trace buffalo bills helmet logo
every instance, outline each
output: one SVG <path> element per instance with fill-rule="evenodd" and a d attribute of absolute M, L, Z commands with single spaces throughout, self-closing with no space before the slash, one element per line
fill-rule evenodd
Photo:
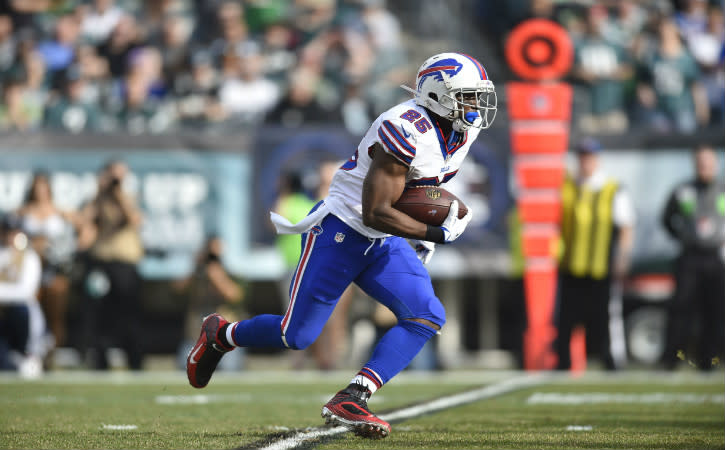
<path fill-rule="evenodd" d="M 455 59 L 451 58 L 447 58 L 435 62 L 425 69 L 421 70 L 418 75 L 418 88 L 419 90 L 424 80 L 428 77 L 434 77 L 435 80 L 439 81 L 443 81 L 442 73 L 444 73 L 451 77 L 455 76 L 461 69 L 463 65 Z"/>

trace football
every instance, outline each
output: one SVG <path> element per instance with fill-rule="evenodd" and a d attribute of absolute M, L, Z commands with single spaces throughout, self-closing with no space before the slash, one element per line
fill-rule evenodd
<path fill-rule="evenodd" d="M 453 194 L 442 188 L 433 186 L 422 186 L 406 188 L 393 207 L 419 221 L 434 226 L 440 226 L 448 215 L 451 202 L 458 199 L 459 208 L 458 217 L 461 218 L 465 216 L 468 210 L 464 203 Z"/>

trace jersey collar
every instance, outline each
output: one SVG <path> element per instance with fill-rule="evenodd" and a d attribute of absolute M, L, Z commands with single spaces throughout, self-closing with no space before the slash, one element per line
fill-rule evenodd
<path fill-rule="evenodd" d="M 448 137 L 445 136 L 441 127 L 436 117 L 430 114 L 428 114 L 431 120 L 438 139 L 443 158 L 446 159 L 451 156 L 467 142 L 468 134 L 467 132 L 460 133 L 452 130 Z"/>

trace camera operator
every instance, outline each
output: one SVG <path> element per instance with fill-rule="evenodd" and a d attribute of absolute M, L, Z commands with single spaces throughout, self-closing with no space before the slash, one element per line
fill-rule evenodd
<path fill-rule="evenodd" d="M 97 350 L 94 366 L 98 369 L 109 368 L 106 352 L 111 345 L 118 345 L 126 352 L 128 367 L 133 370 L 142 369 L 143 350 L 140 344 L 141 282 L 136 266 L 145 253 L 140 236 L 141 214 L 133 199 L 123 191 L 123 184 L 128 172 L 126 164 L 120 161 L 112 161 L 105 166 L 99 177 L 97 196 L 81 210 L 83 234 L 91 237 L 92 243 L 88 251 L 88 264 L 84 284 L 86 305 L 93 318 L 90 324 L 92 335 L 88 346 Z"/>

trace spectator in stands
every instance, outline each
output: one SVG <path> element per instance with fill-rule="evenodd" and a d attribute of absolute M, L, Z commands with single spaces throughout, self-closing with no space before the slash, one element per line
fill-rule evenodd
<path fill-rule="evenodd" d="M 221 4 L 226 2 L 226 0 L 206 0 L 202 1 L 192 1 L 193 15 L 195 19 L 194 29 L 192 35 L 192 40 L 201 46 L 208 47 L 211 42 L 218 37 L 220 27 L 218 12 Z"/>
<path fill-rule="evenodd" d="M 121 161 L 110 161 L 99 175 L 98 191 L 94 199 L 82 208 L 80 215 L 83 228 L 89 228 L 95 239 L 89 250 L 88 272 L 84 276 L 85 298 L 83 308 L 92 314 L 90 324 L 93 328 L 89 345 L 97 350 L 92 366 L 97 369 L 108 369 L 109 365 L 106 353 L 111 346 L 117 345 L 125 351 L 129 369 L 141 370 L 143 361 L 143 349 L 140 335 L 142 304 L 141 280 L 136 267 L 145 253 L 140 235 L 142 215 L 134 200 L 123 188 L 128 171 L 127 165 Z M 115 320 L 109 321 L 109 316 Z"/>
<path fill-rule="evenodd" d="M 198 253 L 194 267 L 189 275 L 174 282 L 173 287 L 175 291 L 185 297 L 186 310 L 184 322 L 183 338 L 177 353 L 177 363 L 180 368 L 185 367 L 187 355 L 191 350 L 198 336 L 198 329 L 204 318 L 211 311 L 221 310 L 238 320 L 242 320 L 244 313 L 241 306 L 244 295 L 244 290 L 233 278 L 223 266 L 223 241 L 219 236 L 213 235 L 208 238 Z M 219 368 L 223 370 L 238 370 L 242 368 L 244 352 L 228 361 L 221 362 Z"/>
<path fill-rule="evenodd" d="M 582 114 L 578 124 L 582 131 L 587 134 L 620 133 L 624 131 L 628 125 L 625 109 L 625 96 L 626 82 L 632 75 L 632 70 L 625 50 L 613 41 L 605 36 L 604 32 L 608 19 L 606 10 L 600 6 L 592 6 L 588 12 L 586 32 L 582 39 L 576 43 L 576 54 L 573 74 L 585 87 L 589 95 L 589 110 Z"/>
<path fill-rule="evenodd" d="M 276 83 L 284 90 L 286 87 L 286 76 L 296 63 L 295 46 L 296 48 L 298 38 L 291 26 L 287 23 L 281 21 L 276 23 L 271 24 L 264 29 L 261 47 L 261 52 L 264 58 L 264 64 L 263 64 L 265 76 Z"/>
<path fill-rule="evenodd" d="M 694 132 L 698 124 L 707 124 L 709 111 L 704 91 L 698 80 L 699 71 L 696 63 L 684 45 L 675 24 L 672 20 L 664 19 L 659 26 L 659 40 L 657 49 L 646 57 L 641 68 L 640 82 L 637 87 L 638 113 L 645 124 L 659 131 L 690 133 Z"/>
<path fill-rule="evenodd" d="M 0 14 L 0 81 L 4 78 L 5 74 L 10 70 L 15 61 L 17 40 L 13 33 L 13 24 L 9 15 Z"/>
<path fill-rule="evenodd" d="M 189 71 L 190 55 L 189 40 L 190 32 L 190 28 L 187 21 L 178 15 L 171 15 L 163 20 L 161 32 L 154 45 L 161 51 L 163 63 L 163 78 L 167 86 L 173 86 L 177 77 L 182 76 Z"/>
<path fill-rule="evenodd" d="M 88 42 L 95 45 L 103 43 L 108 39 L 111 33 L 123 16 L 123 10 L 117 6 L 115 0 L 93 0 L 91 4 L 83 14 L 83 19 L 81 23 L 81 36 Z"/>
<path fill-rule="evenodd" d="M 110 76 L 108 61 L 102 57 L 98 55 L 96 48 L 90 45 L 82 44 L 77 48 L 77 62 L 72 67 L 77 68 L 83 81 L 84 86 L 81 96 L 84 102 L 95 105 L 99 108 L 103 108 L 99 115 L 105 121 L 105 117 L 108 113 L 108 101 L 112 88 L 113 82 Z M 102 125 L 100 129 L 106 129 Z"/>
<path fill-rule="evenodd" d="M 174 88 L 176 99 L 176 112 L 181 129 L 192 127 L 196 129 L 204 128 L 224 119 L 225 112 L 221 106 L 218 98 L 219 78 L 217 72 L 212 63 L 211 55 L 205 51 L 199 51 L 191 57 L 191 73 L 183 76 L 177 76 Z"/>
<path fill-rule="evenodd" d="M 256 35 L 263 33 L 265 29 L 284 20 L 290 15 L 290 2 L 286 0 L 253 1 L 244 1 L 245 19 L 251 33 Z"/>
<path fill-rule="evenodd" d="M 359 136 L 363 136 L 369 127 L 372 120 L 373 110 L 369 103 L 364 96 L 364 87 L 361 82 L 350 82 L 345 86 L 344 97 L 340 106 L 341 116 L 342 121 L 346 129 L 351 133 Z"/>
<path fill-rule="evenodd" d="M 167 19 L 174 17 L 179 18 L 186 17 L 188 13 L 188 2 L 176 0 L 148 0 L 141 3 L 136 13 L 140 20 L 140 25 L 145 36 L 152 38 L 163 33 L 163 29 Z"/>
<path fill-rule="evenodd" d="M 18 370 L 22 377 L 37 377 L 42 371 L 42 359 L 45 355 L 45 344 L 43 338 L 45 331 L 45 319 L 36 297 L 36 293 L 40 285 L 41 275 L 41 262 L 37 254 L 28 243 L 27 237 L 23 232 L 20 218 L 13 214 L 6 214 L 0 221 L 0 370 Z"/>
<path fill-rule="evenodd" d="M 607 25 L 605 33 L 608 39 L 615 43 L 622 48 L 631 49 L 635 38 L 642 32 L 646 19 L 646 12 L 639 3 L 628 0 L 616 0 L 615 14 Z"/>
<path fill-rule="evenodd" d="M 162 133 L 170 130 L 176 120 L 173 103 L 164 100 L 168 89 L 162 79 L 162 63 L 160 51 L 153 47 L 144 47 L 136 50 L 129 56 L 130 64 L 128 73 L 120 87 L 123 104 L 118 114 L 118 123 L 121 128 L 132 134 L 150 133 L 155 134 Z"/>
<path fill-rule="evenodd" d="M 23 69 L 25 73 L 25 84 L 22 96 L 22 103 L 28 119 L 30 130 L 35 130 L 41 128 L 43 111 L 48 99 L 48 90 L 46 82 L 46 67 L 43 59 L 37 52 L 31 52 L 26 55 L 23 60 Z"/>
<path fill-rule="evenodd" d="M 401 100 L 400 85 L 408 82 L 407 78 L 410 72 L 406 66 L 407 58 L 403 43 L 403 35 L 400 23 L 396 16 L 386 8 L 384 0 L 365 0 L 360 14 L 365 36 L 374 55 L 375 64 L 365 68 L 365 71 L 359 74 L 361 78 L 361 88 L 365 98 L 373 111 L 380 111 L 391 107 Z"/>
<path fill-rule="evenodd" d="M 279 86 L 272 81 L 264 77 L 263 68 L 263 58 L 258 49 L 257 45 L 249 43 L 243 48 L 234 48 L 224 53 L 222 71 L 223 78 L 219 87 L 219 101 L 227 116 L 227 120 L 235 124 L 253 125 L 261 123 L 269 111 L 275 107 L 281 96 Z"/>
<path fill-rule="evenodd" d="M 65 345 L 67 333 L 66 329 L 70 282 L 69 278 L 71 261 L 74 249 L 74 232 L 72 223 L 75 219 L 73 213 L 58 209 L 53 202 L 50 180 L 46 173 L 38 172 L 34 176 L 24 202 L 17 213 L 24 231 L 28 237 L 33 248 L 40 257 L 42 265 L 42 273 L 38 296 L 52 339 L 52 344 L 49 349 Z"/>
<path fill-rule="evenodd" d="M 126 14 L 120 18 L 107 40 L 98 46 L 98 54 L 107 60 L 111 76 L 117 79 L 122 77 L 127 71 L 127 62 L 129 58 L 129 54 L 135 49 L 143 46 L 143 39 L 137 23 L 133 16 Z"/>
<path fill-rule="evenodd" d="M 66 68 L 73 62 L 75 54 L 75 47 L 78 42 L 80 31 L 77 19 L 73 14 L 67 14 L 59 17 L 55 24 L 55 30 L 53 39 L 41 42 L 38 46 L 38 51 L 42 56 L 49 71 L 54 72 L 60 71 Z"/>
<path fill-rule="evenodd" d="M 695 177 L 676 186 L 667 201 L 662 217 L 662 222 L 669 235 L 680 245 L 680 252 L 675 265 L 676 290 L 668 309 L 667 342 L 663 360 L 667 369 L 675 369 L 679 360 L 691 360 L 700 370 L 711 370 L 725 355 L 725 263 L 725 182 L 718 170 L 720 163 L 714 149 L 708 145 L 702 145 L 695 150 L 693 157 Z"/>
<path fill-rule="evenodd" d="M 294 0 L 291 14 L 293 26 L 299 34 L 301 39 L 301 44 L 305 45 L 320 34 L 332 23 L 337 11 L 335 0 Z"/>
<path fill-rule="evenodd" d="M 23 68 L 18 68 L 15 72 L 6 79 L 2 88 L 2 103 L 0 103 L 0 131 L 25 131 L 34 130 L 39 124 L 39 120 L 38 112 L 36 108 L 37 104 L 29 94 L 27 80 L 27 75 Z"/>
<path fill-rule="evenodd" d="M 320 93 L 323 82 L 319 73 L 307 67 L 296 67 L 290 74 L 288 89 L 280 102 L 267 116 L 267 122 L 274 123 L 293 128 L 309 124 L 333 123 L 340 118 L 336 103 L 327 103 Z"/>
<path fill-rule="evenodd" d="M 25 30 L 40 31 L 40 26 L 36 20 L 36 16 L 50 9 L 51 4 L 51 0 L 24 1 L 12 0 L 0 2 L 0 14 L 6 14 L 10 16 L 16 30 Z"/>
<path fill-rule="evenodd" d="M 707 0 L 681 0 L 681 7 L 674 15 L 674 20 L 682 35 L 688 42 L 692 36 L 704 32 L 706 28 L 708 20 L 708 7 Z"/>
<path fill-rule="evenodd" d="M 209 50 L 219 62 L 230 52 L 239 51 L 243 51 L 244 47 L 249 43 L 248 29 L 244 20 L 244 11 L 239 3 L 235 1 L 225 1 L 219 7 L 217 14 L 217 20 L 219 25 L 218 36 L 213 40 L 209 46 Z"/>
<path fill-rule="evenodd" d="M 86 93 L 87 82 L 81 73 L 80 68 L 76 66 L 71 66 L 64 72 L 61 93 L 48 103 L 44 115 L 44 125 L 47 129 L 62 131 L 75 134 L 83 132 L 93 132 L 98 130 L 101 117 L 101 111 L 94 102 L 88 100 Z"/>
<path fill-rule="evenodd" d="M 723 12 L 720 7 L 712 6 L 708 15 L 706 28 L 701 31 L 692 31 L 687 40 L 688 48 L 697 62 L 701 72 L 700 80 L 706 95 L 710 113 L 710 124 L 722 127 L 724 114 L 725 82 L 725 67 L 723 63 L 723 54 L 725 46 L 725 24 L 723 18 Z"/>

